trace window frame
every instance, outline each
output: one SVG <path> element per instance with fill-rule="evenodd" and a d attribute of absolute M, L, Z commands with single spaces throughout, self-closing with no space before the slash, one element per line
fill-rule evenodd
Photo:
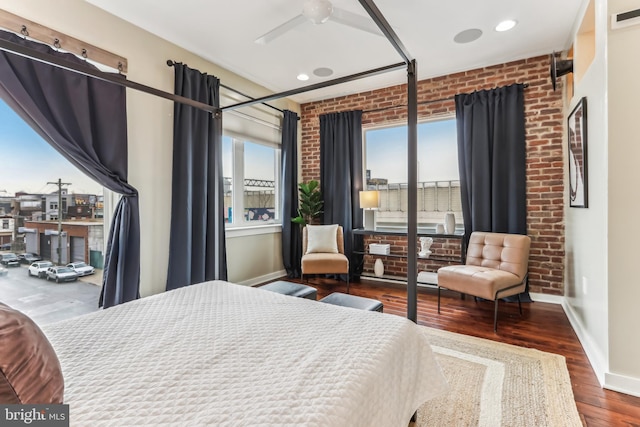
<path fill-rule="evenodd" d="M 395 121 L 382 124 L 368 126 L 362 129 L 363 159 L 363 177 L 364 189 L 368 189 L 367 182 L 367 142 L 366 133 L 372 131 L 404 127 L 408 129 L 407 121 Z M 420 120 L 416 123 L 418 127 L 423 124 L 453 120 L 454 122 L 457 120 L 455 112 L 431 116 Z M 463 214 L 461 211 L 460 215 L 456 215 L 456 232 L 464 231 Z M 437 224 L 430 221 L 422 225 L 418 224 L 421 229 L 431 230 L 435 233 Z M 389 224 L 382 225 L 382 228 L 390 228 L 406 229 L 408 223 Z M 386 185 L 393 185 L 406 186 L 407 182 L 398 184 L 392 183 Z M 459 171 L 458 172 L 458 187 L 460 182 Z M 457 180 L 449 180 L 450 183 Z M 434 181 L 437 182 L 446 182 L 444 181 Z M 426 183 L 431 181 L 422 181 Z M 445 222 L 443 217 L 442 222 Z M 364 217 L 364 209 L 363 214 Z"/>
<path fill-rule="evenodd" d="M 281 183 L 281 144 L 258 138 L 246 136 L 232 131 L 225 130 L 223 133 L 223 138 L 227 137 L 231 139 L 231 180 L 232 195 L 231 199 L 232 217 L 231 222 L 225 222 L 225 227 L 227 231 L 241 230 L 252 230 L 249 233 L 237 232 L 233 235 L 246 235 L 263 234 L 257 229 L 265 229 L 265 233 L 269 233 L 281 230 L 282 220 L 280 201 Z M 266 146 L 274 149 L 274 206 L 275 212 L 273 220 L 261 221 L 245 221 L 245 214 L 244 197 L 245 187 L 244 183 L 245 161 L 244 150 L 246 142 Z"/>

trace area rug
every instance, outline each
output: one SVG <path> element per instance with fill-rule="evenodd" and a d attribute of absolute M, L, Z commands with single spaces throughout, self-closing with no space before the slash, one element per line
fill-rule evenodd
<path fill-rule="evenodd" d="M 423 327 L 425 333 L 429 338 L 438 361 L 450 386 L 450 390 L 445 394 L 426 403 L 418 410 L 415 427 L 448 426 L 485 426 L 489 427 L 506 426 L 522 427 L 561 426 L 582 426 L 577 410 L 564 357 L 559 355 L 429 328 Z"/>

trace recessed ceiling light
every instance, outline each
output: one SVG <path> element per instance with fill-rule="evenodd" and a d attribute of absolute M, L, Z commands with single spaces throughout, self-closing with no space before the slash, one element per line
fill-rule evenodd
<path fill-rule="evenodd" d="M 333 70 L 329 68 L 325 67 L 319 67 L 321 68 L 317 68 L 313 71 L 314 75 L 318 76 L 319 77 L 327 77 L 333 74 Z"/>
<path fill-rule="evenodd" d="M 517 23 L 517 21 L 513 20 L 507 20 L 500 22 L 495 28 L 496 31 L 501 32 L 507 31 L 515 27 Z"/>
<path fill-rule="evenodd" d="M 306 74 L 302 73 L 297 76 L 297 79 L 301 81 L 305 81 L 309 80 L 309 76 Z"/>
<path fill-rule="evenodd" d="M 454 41 L 461 44 L 468 43 L 476 40 L 482 36 L 483 32 L 479 29 L 468 29 L 459 33 L 454 37 Z"/>

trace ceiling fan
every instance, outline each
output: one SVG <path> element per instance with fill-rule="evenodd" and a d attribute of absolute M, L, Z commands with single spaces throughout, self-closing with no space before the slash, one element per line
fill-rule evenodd
<path fill-rule="evenodd" d="M 355 28 L 373 34 L 381 36 L 383 35 L 375 23 L 367 17 L 362 16 L 333 6 L 329 0 L 306 0 L 303 6 L 303 10 L 300 14 L 278 26 L 255 40 L 255 43 L 262 44 L 267 44 L 288 31 L 298 26 L 310 21 L 314 24 L 322 24 L 330 20 L 334 22 Z"/>

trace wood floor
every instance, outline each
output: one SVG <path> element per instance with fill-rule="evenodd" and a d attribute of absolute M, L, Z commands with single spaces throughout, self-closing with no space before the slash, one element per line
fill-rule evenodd
<path fill-rule="evenodd" d="M 499 308 L 498 333 L 493 332 L 493 302 L 475 302 L 473 298 L 462 300 L 457 293 L 443 291 L 441 314 L 437 313 L 437 293 L 433 288 L 418 288 L 418 323 L 426 326 L 559 354 L 566 358 L 578 411 L 585 426 L 640 426 L 640 398 L 618 393 L 601 388 L 577 337 L 560 305 L 536 302 L 523 304 L 523 315 L 519 316 L 517 303 L 501 303 Z M 350 293 L 379 300 L 384 303 L 384 312 L 406 317 L 406 286 L 364 280 L 351 284 Z M 335 280 L 312 278 L 310 284 L 318 289 L 318 300 L 332 292 L 346 292 L 346 285 Z"/>

